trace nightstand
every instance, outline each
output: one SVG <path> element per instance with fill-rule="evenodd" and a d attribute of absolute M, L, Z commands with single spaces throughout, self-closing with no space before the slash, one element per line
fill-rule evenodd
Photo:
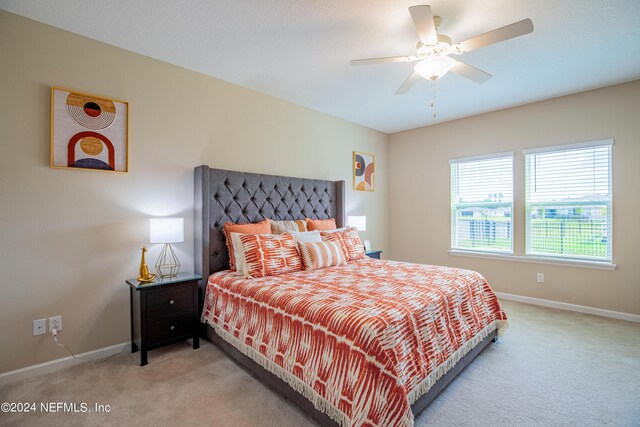
<path fill-rule="evenodd" d="M 125 280 L 130 288 L 131 330 L 132 352 L 141 351 L 141 366 L 147 365 L 147 351 L 159 347 L 186 339 L 193 338 L 193 349 L 199 348 L 199 331 L 198 282 L 202 277 L 189 273 L 179 273 L 177 277 L 158 279 L 150 283 L 142 283 L 135 279 Z"/>
<path fill-rule="evenodd" d="M 382 251 L 380 250 L 376 251 L 367 251 L 366 254 L 369 257 L 375 259 L 380 259 L 380 256 Z"/>

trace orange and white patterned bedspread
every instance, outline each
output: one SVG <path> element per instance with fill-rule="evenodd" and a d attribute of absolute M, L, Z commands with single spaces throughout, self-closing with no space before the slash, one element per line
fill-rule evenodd
<path fill-rule="evenodd" d="M 412 426 L 413 420 L 410 405 L 422 395 L 466 353 L 494 330 L 505 330 L 507 322 L 496 296 L 482 276 L 474 271 L 446 267 L 375 260 L 367 258 L 343 266 L 246 280 L 236 272 L 224 271 L 213 274 L 209 279 L 202 318 L 224 339 L 290 385 L 341 425 L 364 426 Z"/>

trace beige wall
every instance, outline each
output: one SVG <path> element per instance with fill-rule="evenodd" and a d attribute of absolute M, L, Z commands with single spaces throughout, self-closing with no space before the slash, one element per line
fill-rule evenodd
<path fill-rule="evenodd" d="M 497 291 L 635 314 L 640 314 L 640 166 L 640 81 L 628 83 L 404 132 L 391 135 L 389 149 L 390 236 L 391 258 L 415 262 L 447 265 L 473 269 L 482 273 Z M 516 255 L 524 255 L 524 166 L 523 149 L 607 138 L 613 138 L 613 261 L 618 265 L 615 272 L 585 268 L 450 256 L 447 252 L 450 246 L 450 158 L 508 151 L 515 151 L 514 172 L 515 176 L 514 251 Z M 536 283 L 536 272 L 545 273 L 545 284 Z"/>
<path fill-rule="evenodd" d="M 129 340 L 129 294 L 123 280 L 137 275 L 141 244 L 148 244 L 148 217 L 174 214 L 185 218 L 185 243 L 175 245 L 184 270 L 193 270 L 193 167 L 202 164 L 227 169 L 325 179 L 344 179 L 351 187 L 351 152 L 355 149 L 376 154 L 376 193 L 347 192 L 347 213 L 367 215 L 368 227 L 364 235 L 378 249 L 387 250 L 388 201 L 387 196 L 387 135 L 265 95 L 0 11 L 0 373 L 67 356 L 66 350 L 55 346 L 49 336 L 32 337 L 32 320 L 57 315 L 63 315 L 63 340 L 78 354 Z M 55 169 L 49 167 L 50 86 L 54 85 L 125 100 L 130 105 L 130 172 L 125 174 Z M 152 244 L 148 264 L 153 265 L 160 248 Z"/>

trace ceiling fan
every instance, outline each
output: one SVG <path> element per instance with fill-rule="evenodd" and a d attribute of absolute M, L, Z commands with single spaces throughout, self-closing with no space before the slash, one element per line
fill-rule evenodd
<path fill-rule="evenodd" d="M 465 63 L 453 59 L 450 55 L 458 55 L 489 45 L 527 34 L 533 32 L 533 22 L 529 19 L 525 19 L 480 35 L 453 45 L 450 37 L 436 32 L 439 27 L 441 19 L 439 16 L 433 17 L 430 5 L 416 5 L 408 8 L 420 39 L 416 45 L 417 51 L 415 55 L 386 57 L 354 60 L 349 61 L 353 66 L 371 64 L 393 62 L 410 62 L 419 61 L 414 67 L 413 72 L 396 92 L 396 94 L 405 94 L 420 77 L 434 81 L 451 71 L 478 83 L 483 83 L 493 76 Z"/>

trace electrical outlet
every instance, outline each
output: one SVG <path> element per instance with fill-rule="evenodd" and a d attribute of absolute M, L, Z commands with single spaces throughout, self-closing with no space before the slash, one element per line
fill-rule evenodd
<path fill-rule="evenodd" d="M 42 335 L 46 333 L 46 319 L 39 319 L 33 321 L 33 336 Z"/>
<path fill-rule="evenodd" d="M 49 320 L 49 332 L 51 332 L 54 328 L 58 331 L 62 331 L 62 316 L 58 316 L 50 317 Z"/>
<path fill-rule="evenodd" d="M 544 283 L 545 279 L 544 277 L 544 273 L 537 273 L 537 282 L 540 283 Z"/>

